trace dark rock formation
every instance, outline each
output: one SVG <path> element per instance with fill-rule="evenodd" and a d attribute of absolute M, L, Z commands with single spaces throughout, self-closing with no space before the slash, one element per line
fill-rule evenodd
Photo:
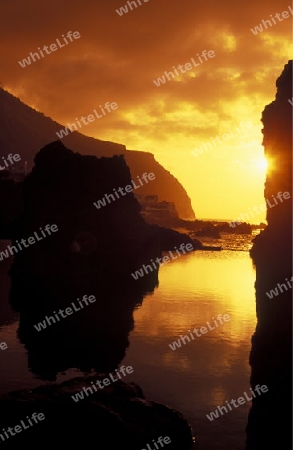
<path fill-rule="evenodd" d="M 10 235 L 10 228 L 13 222 L 16 218 L 20 217 L 23 211 L 23 200 L 21 187 L 20 183 L 10 179 L 2 178 L 1 175 L 1 170 L 0 172 L 0 239 L 8 239 Z"/>
<path fill-rule="evenodd" d="M 42 412 L 47 419 L 31 431 L 21 433 L 21 444 L 29 444 L 33 450 L 38 446 L 42 435 L 46 437 L 46 445 L 50 448 L 57 439 L 60 444 L 86 443 L 97 442 L 111 450 L 121 447 L 136 450 L 160 436 L 170 436 L 173 450 L 191 449 L 192 437 L 189 425 L 179 413 L 163 405 L 145 400 L 141 390 L 138 386 L 117 381 L 106 388 L 95 392 L 91 383 L 113 374 L 125 356 L 126 350 L 129 345 L 129 333 L 134 327 L 133 312 L 135 307 L 142 303 L 144 292 L 140 284 L 133 283 L 123 284 L 112 275 L 108 279 L 95 277 L 94 273 L 85 279 L 82 274 L 78 276 L 79 280 L 69 279 L 52 280 L 51 276 L 43 276 L 40 280 L 26 274 L 20 284 L 20 274 L 12 278 L 10 301 L 20 313 L 18 336 L 27 351 L 29 369 L 41 380 L 56 381 L 57 374 L 71 368 L 75 368 L 92 375 L 66 382 L 59 385 L 43 386 L 31 391 L 13 392 L 0 398 L 0 418 L 2 429 L 18 423 L 35 412 Z M 85 293 L 96 296 L 96 301 L 70 316 L 55 322 L 40 331 L 36 330 L 34 326 L 49 316 L 54 317 L 53 311 L 67 308 L 73 301 L 78 307 L 77 298 L 81 299 Z M 88 394 L 81 402 L 76 402 L 70 397 L 84 388 L 92 388 L 93 394 Z M 8 448 L 15 448 L 19 440 L 17 436 L 5 442 Z M 149 292 L 154 289 L 154 278 L 146 277 Z M 38 258 L 47 257 L 42 252 Z"/>
<path fill-rule="evenodd" d="M 143 194 L 157 194 L 160 200 L 174 202 L 180 217 L 194 219 L 194 213 L 191 205 L 191 201 L 186 192 L 178 180 L 159 164 L 151 153 L 136 151 L 128 151 L 124 145 L 103 141 L 89 137 L 77 132 L 73 132 L 66 136 L 62 140 L 66 146 L 74 151 L 87 155 L 103 156 L 124 155 L 133 179 L 145 173 L 153 172 L 157 178 L 137 191 Z M 57 139 L 56 133 L 65 127 L 26 105 L 6 91 L 0 88 L 0 157 L 6 157 L 9 153 L 20 154 L 23 164 L 26 159 L 31 166 L 37 152 L 41 148 Z M 86 134 L 86 126 L 82 129 Z"/>
<path fill-rule="evenodd" d="M 68 280 L 64 279 L 52 280 L 51 276 L 43 276 L 41 280 L 24 272 L 23 280 L 20 275 L 12 278 L 12 286 L 10 294 L 10 302 L 14 309 L 20 313 L 19 320 L 18 337 L 25 347 L 28 357 L 28 365 L 31 371 L 40 379 L 50 381 L 56 381 L 57 375 L 73 368 L 89 373 L 93 371 L 98 373 L 113 372 L 125 357 L 129 342 L 129 334 L 134 328 L 133 312 L 135 308 L 142 304 L 144 293 L 153 291 L 157 283 L 157 271 L 153 276 L 145 277 L 144 285 L 135 282 L 122 284 L 114 275 L 102 279 L 92 274 L 91 278 L 79 274 L 78 279 Z M 95 303 L 82 303 L 83 309 L 78 301 L 85 296 L 95 295 Z M 62 317 L 59 310 L 65 311 L 69 306 L 73 311 L 70 316 Z M 39 323 L 45 324 L 40 328 Z M 53 312 L 57 312 L 57 319 Z"/>
<path fill-rule="evenodd" d="M 220 225 L 218 225 L 218 227 L 219 231 L 231 234 L 252 234 L 252 226 L 248 223 L 245 222 L 241 223 L 233 224 L 233 226 L 230 225 L 232 224 L 227 223 Z"/>
<path fill-rule="evenodd" d="M 7 325 L 13 322 L 15 319 L 16 314 L 15 313 L 10 306 L 8 302 L 2 300 L 8 298 L 10 289 L 10 285 L 11 281 L 9 275 L 7 273 L 11 265 L 11 261 L 7 260 L 4 260 L 0 262 L 1 265 L 0 270 L 0 285 L 1 289 L 0 296 L 0 329 L 3 325 Z M 6 242 L 0 242 L 0 252 L 5 248 Z"/>
<path fill-rule="evenodd" d="M 123 156 L 109 158 L 79 155 L 72 152 L 58 141 L 43 148 L 36 156 L 34 169 L 22 185 L 24 210 L 22 216 L 15 222 L 11 231 L 15 250 L 22 238 L 34 237 L 35 231 L 42 239 L 14 254 L 14 261 L 10 270 L 12 282 L 10 302 L 14 309 L 20 313 L 20 325 L 18 334 L 27 349 L 30 368 L 40 377 L 54 380 L 57 373 L 73 366 L 82 370 L 112 370 L 123 359 L 128 343 L 128 334 L 133 328 L 133 308 L 142 302 L 143 295 L 154 290 L 158 283 L 158 268 L 135 281 L 131 274 L 151 260 L 161 256 L 163 251 L 173 250 L 176 245 L 194 243 L 187 235 L 146 223 L 140 214 L 140 206 L 132 192 L 115 199 L 97 209 L 93 203 L 113 192 L 113 188 L 124 187 L 130 184 L 130 173 Z M 95 295 L 97 302 L 72 318 L 67 318 L 60 327 L 58 323 L 39 334 L 33 326 L 61 308 L 65 308 L 85 294 Z M 39 230 L 47 224 L 56 224 L 59 231 L 43 237 Z M 48 357 L 53 342 L 57 350 Z M 81 325 L 86 322 L 87 328 Z"/>
<path fill-rule="evenodd" d="M 157 232 L 160 237 L 160 247 L 162 251 L 174 250 L 174 246 L 180 247 L 181 244 L 192 244 L 193 250 L 197 250 L 202 249 L 202 245 L 200 241 L 196 239 L 193 239 L 187 235 L 178 232 L 167 228 L 161 227 L 154 225 L 153 229 L 157 231 Z"/>
<path fill-rule="evenodd" d="M 222 238 L 217 227 L 211 224 L 208 224 L 207 226 L 195 232 L 195 236 L 202 237 L 208 237 L 218 239 Z"/>
<path fill-rule="evenodd" d="M 256 267 L 256 294 L 257 328 L 252 340 L 252 349 L 250 359 L 251 369 L 251 386 L 266 384 L 269 388 L 269 392 L 254 400 L 249 419 L 247 430 L 247 450 L 258 450 L 268 448 L 281 448 L 285 450 L 292 448 L 291 440 L 292 410 L 291 406 L 292 394 L 291 388 L 292 382 L 292 289 L 286 280 L 290 282 L 292 275 L 292 107 L 288 101 L 292 96 L 292 61 L 290 61 L 277 81 L 277 93 L 275 101 L 266 107 L 262 115 L 265 152 L 268 159 L 272 161 L 272 169 L 268 174 L 265 186 L 265 196 L 273 206 L 268 209 L 267 214 L 268 226 L 255 240 L 251 253 Z M 274 203 L 273 196 L 277 198 L 278 192 L 290 192 L 290 198 L 282 201 L 278 199 L 278 204 Z M 277 295 L 271 298 L 266 294 L 277 287 Z"/>
<path fill-rule="evenodd" d="M 56 381 L 57 374 L 73 368 L 92 374 L 57 385 L 43 386 L 31 391 L 13 392 L 0 398 L 0 420 L 2 429 L 18 423 L 35 412 L 43 412 L 47 419 L 33 428 L 32 432 L 21 433 L 21 444 L 30 443 L 35 450 L 40 439 L 40 434 L 46 437 L 46 444 L 54 442 L 70 444 L 83 442 L 83 446 L 93 441 L 105 446 L 110 450 L 116 450 L 119 446 L 135 450 L 144 448 L 147 443 L 160 436 L 170 436 L 173 450 L 189 450 L 193 442 L 190 427 L 180 414 L 166 406 L 145 400 L 141 390 L 137 385 L 116 381 L 102 390 L 95 391 L 91 383 L 109 376 L 109 372 L 117 379 L 115 371 L 125 356 L 129 343 L 128 334 L 134 327 L 133 314 L 134 308 L 142 302 L 143 293 L 139 285 L 123 286 L 112 277 L 102 283 L 93 279 L 77 291 L 76 283 L 72 281 L 52 283 L 49 276 L 38 282 L 30 278 L 21 289 L 18 282 L 12 285 L 11 301 L 20 311 L 19 339 L 24 345 L 28 354 L 28 363 L 30 370 L 41 380 Z M 44 319 L 45 315 L 52 316 L 52 311 L 67 308 L 73 300 L 77 306 L 76 297 L 81 298 L 85 292 L 95 295 L 97 301 L 70 316 L 50 325 L 38 332 L 33 326 Z M 81 401 L 76 402 L 70 397 L 84 389 L 91 388 Z M 10 438 L 5 444 L 17 445 L 19 439 Z M 137 367 L 133 366 L 133 377 Z M 154 288 L 150 281 L 149 290 Z M 123 380 L 127 381 L 127 375 Z"/>
<path fill-rule="evenodd" d="M 194 219 L 195 217 L 191 204 L 190 198 L 185 190 L 175 177 L 160 164 L 156 161 L 154 155 L 150 153 L 135 151 L 127 151 L 125 154 L 125 158 L 133 177 L 140 176 L 145 172 L 154 172 L 157 178 L 147 185 L 143 185 L 137 192 L 144 195 L 154 195 L 158 193 L 159 201 L 173 202 L 180 217 L 186 219 Z"/>
<path fill-rule="evenodd" d="M 58 226 L 58 231 L 15 253 L 11 271 L 10 305 L 20 313 L 18 335 L 27 352 L 29 369 L 41 380 L 56 381 L 57 375 L 73 368 L 92 375 L 55 386 L 43 386 L 33 391 L 13 392 L 0 398 L 0 420 L 2 429 L 16 425 L 35 412 L 45 414 L 46 420 L 34 426 L 33 432 L 25 429 L 21 434 L 21 445 L 27 444 L 34 449 L 45 439 L 48 449 L 57 444 L 79 444 L 83 446 L 95 442 L 111 450 L 122 448 L 137 450 L 161 436 L 169 436 L 171 440 L 170 449 L 190 450 L 192 443 L 190 427 L 180 414 L 165 406 L 146 401 L 139 387 L 118 382 L 76 403 L 71 396 L 109 373 L 113 373 L 125 356 L 129 343 L 129 332 L 134 329 L 133 311 L 143 300 L 145 293 L 152 292 L 158 283 L 158 269 L 135 281 L 130 274 L 165 250 L 171 250 L 179 243 L 193 243 L 188 236 L 174 231 L 147 224 L 140 214 L 140 206 L 132 192 L 113 200 L 98 209 L 92 204 L 117 188 L 130 185 L 131 175 L 123 156 L 106 157 L 84 156 L 73 152 L 58 141 L 45 147 L 36 155 L 34 169 L 22 184 L 23 213 L 14 223 L 11 231 L 15 248 L 22 239 L 32 236 L 47 224 Z M 63 317 L 60 312 L 74 305 L 80 307 L 78 300 L 85 296 L 93 295 L 97 301 L 81 308 L 69 316 Z M 8 449 L 20 445 L 18 434 L 4 442 Z"/>
<path fill-rule="evenodd" d="M 162 250 L 172 250 L 179 240 L 192 243 L 191 239 L 185 235 L 147 224 L 140 214 L 140 206 L 132 192 L 116 198 L 112 190 L 131 184 L 131 175 L 123 156 L 115 156 L 111 158 L 97 158 L 93 156 L 82 156 L 66 148 L 58 141 L 45 147 L 35 157 L 35 167 L 23 184 L 23 193 L 24 213 L 14 225 L 12 231 L 13 243 L 32 236 L 47 224 L 56 224 L 58 228 L 57 232 L 17 253 L 12 268 L 12 275 L 24 271 L 40 276 L 51 274 L 52 278 L 72 278 L 80 279 L 82 275 L 86 277 L 92 274 L 101 279 L 110 275 L 127 281 L 131 280 L 131 273 L 143 264 L 160 255 Z M 112 198 L 98 209 L 93 205 L 106 196 L 111 194 Z M 44 254 L 46 258 L 40 258 L 40 252 Z"/>
<path fill-rule="evenodd" d="M 102 380 L 108 374 L 98 376 L 91 376 L 71 380 L 60 385 L 43 386 L 31 391 L 19 391 L 0 397 L 1 410 L 0 414 L 1 428 L 13 427 L 20 424 L 22 420 L 28 428 L 19 433 L 9 437 L 4 443 L 5 447 L 14 449 L 27 444 L 32 450 L 39 448 L 54 448 L 54 446 L 71 446 L 83 448 L 94 445 L 109 450 L 127 449 L 132 450 L 146 448 L 146 444 L 152 444 L 152 439 L 157 440 L 159 436 L 168 436 L 172 440 L 167 449 L 180 450 L 190 450 L 192 445 L 192 434 L 189 426 L 180 413 L 166 406 L 150 401 L 146 401 L 140 387 L 133 383 L 126 384 L 122 381 L 118 381 L 93 393 L 88 392 L 88 397 L 76 403 L 71 397 L 84 388 L 92 388 L 91 381 L 95 384 L 97 380 Z M 45 419 L 29 428 L 27 418 L 36 412 L 44 414 Z"/>

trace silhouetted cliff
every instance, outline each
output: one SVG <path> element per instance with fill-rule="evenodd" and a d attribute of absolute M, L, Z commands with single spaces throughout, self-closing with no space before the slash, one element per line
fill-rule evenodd
<path fill-rule="evenodd" d="M 35 157 L 35 166 L 23 183 L 23 211 L 12 227 L 11 233 L 14 243 L 18 240 L 32 236 L 38 232 L 42 240 L 15 254 L 15 261 L 12 267 L 12 273 L 24 271 L 39 274 L 51 274 L 53 278 L 79 276 L 91 273 L 98 278 L 111 274 L 125 280 L 131 280 L 131 273 L 154 258 L 160 256 L 163 250 L 172 250 L 177 243 L 193 243 L 188 236 L 152 225 L 147 224 L 140 214 L 141 207 L 132 192 L 115 197 L 114 190 L 131 184 L 131 175 L 123 156 L 105 157 L 86 156 L 74 153 L 63 145 L 59 140 L 44 147 Z M 48 225 L 56 224 L 58 231 L 52 236 L 42 237 L 40 229 Z M 105 194 L 111 195 L 110 199 L 98 208 L 93 204 L 105 198 Z M 46 258 L 40 258 L 40 252 L 45 254 Z M 156 269 L 150 275 L 156 276 Z"/>
<path fill-rule="evenodd" d="M 150 195 L 158 194 L 158 200 L 161 201 L 173 202 L 180 217 L 186 219 L 194 219 L 195 217 L 191 205 L 191 201 L 185 190 L 175 177 L 161 165 L 156 161 L 153 154 L 139 151 L 127 151 L 125 155 L 126 161 L 130 168 L 133 177 L 139 176 L 146 171 L 154 172 L 157 178 L 147 185 L 142 186 L 139 190 L 139 194 Z"/>
<path fill-rule="evenodd" d="M 153 172 L 156 176 L 155 182 L 144 186 L 141 192 L 145 194 L 159 194 L 159 199 L 174 202 L 180 218 L 194 219 L 194 213 L 191 205 L 191 201 L 186 192 L 178 180 L 159 164 L 151 153 L 134 151 L 128 151 L 124 145 L 100 140 L 89 137 L 77 132 L 73 132 L 61 139 L 66 147 L 85 155 L 108 156 L 124 154 L 133 179 L 145 173 Z M 6 91 L 0 88 L 0 157 L 6 156 L 10 153 L 20 153 L 23 164 L 26 159 L 31 166 L 35 156 L 41 148 L 57 139 L 56 133 L 65 127 L 26 105 Z"/>
<path fill-rule="evenodd" d="M 252 388 L 257 384 L 266 384 L 270 391 L 254 401 L 251 411 L 247 431 L 247 450 L 259 450 L 265 448 L 274 448 L 291 449 L 291 429 L 292 339 L 292 286 L 292 228 L 292 107 L 288 100 L 292 98 L 292 61 L 290 61 L 277 81 L 277 93 L 275 101 L 266 107 L 262 116 L 265 153 L 271 164 L 271 169 L 268 174 L 265 186 L 265 196 L 272 206 L 268 208 L 267 215 L 268 226 L 255 240 L 251 253 L 256 266 L 256 293 L 257 327 L 253 337 L 250 361 L 252 369 L 251 378 Z M 277 196 L 281 192 L 290 194 Z M 274 289 L 275 295 L 270 291 Z"/>
<path fill-rule="evenodd" d="M 23 183 L 19 184 L 22 192 L 23 211 L 12 227 L 13 245 L 17 251 L 10 271 L 11 277 L 10 304 L 19 314 L 19 326 L 17 333 L 27 352 L 29 369 L 40 379 L 55 381 L 58 374 L 72 368 L 91 374 L 59 385 L 42 386 L 32 391 L 13 392 L 0 397 L 0 418 L 3 428 L 37 411 L 45 414 L 46 420 L 34 433 L 26 433 L 23 442 L 35 449 L 42 436 L 47 435 L 46 444 L 52 446 L 58 434 L 58 444 L 88 445 L 94 440 L 110 450 L 115 450 L 120 446 L 134 450 L 141 448 L 158 435 L 171 436 L 170 449 L 190 450 L 192 443 L 191 429 L 180 413 L 163 405 L 146 401 L 139 386 L 120 382 L 101 390 L 93 389 L 94 382 L 106 378 L 117 369 L 125 356 L 129 343 L 129 333 L 134 327 L 133 311 L 141 303 L 146 292 L 152 292 L 158 283 L 158 269 L 151 271 L 139 280 L 132 279 L 131 273 L 161 254 L 161 250 L 168 250 L 182 243 L 193 243 L 187 235 L 146 223 L 140 214 L 140 206 L 132 192 L 106 203 L 98 209 L 92 204 L 119 187 L 130 185 L 131 175 L 123 156 L 104 157 L 86 156 L 75 153 L 58 141 L 43 147 L 35 158 L 35 166 Z M 87 389 L 92 390 L 80 401 L 74 400 L 71 396 Z M 58 226 L 58 230 L 44 237 L 46 224 Z M 95 301 L 82 307 L 81 298 L 93 296 Z M 19 252 L 23 237 L 30 245 Z M 36 235 L 40 238 L 33 243 L 27 239 Z M 69 307 L 71 313 L 64 317 L 64 312 Z M 17 445 L 17 435 L 11 445 Z M 6 443 L 10 449 L 11 440 Z M 58 318 L 56 311 L 63 316 Z"/>
<path fill-rule="evenodd" d="M 21 184 L 11 179 L 6 179 L 1 177 L 1 170 L 0 172 L 0 239 L 9 239 L 10 234 L 9 229 L 14 219 L 19 216 L 23 209 L 23 201 L 21 188 Z"/>

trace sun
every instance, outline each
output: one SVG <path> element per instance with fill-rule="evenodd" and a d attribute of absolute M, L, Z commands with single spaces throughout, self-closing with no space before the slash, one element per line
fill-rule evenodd
<path fill-rule="evenodd" d="M 259 173 L 266 175 L 270 174 L 275 170 L 276 166 L 275 161 L 273 158 L 264 156 L 262 156 L 258 158 L 256 162 L 256 167 Z"/>
<path fill-rule="evenodd" d="M 259 155 L 261 156 L 255 156 L 251 158 L 246 162 L 243 161 L 241 165 L 242 165 L 242 167 L 249 171 L 251 175 L 253 174 L 258 177 L 265 177 L 267 174 L 270 169 L 271 171 L 271 165 L 270 163 L 264 155 Z"/>
<path fill-rule="evenodd" d="M 269 163 L 266 157 L 264 156 L 260 157 L 255 161 L 257 171 L 260 173 L 266 174 L 269 168 Z"/>

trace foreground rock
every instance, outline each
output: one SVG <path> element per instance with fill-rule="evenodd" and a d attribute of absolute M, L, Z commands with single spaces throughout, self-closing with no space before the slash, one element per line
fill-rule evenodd
<path fill-rule="evenodd" d="M 139 450 L 146 447 L 148 443 L 154 448 L 152 442 L 160 437 L 169 436 L 172 442 L 166 446 L 170 450 L 191 450 L 193 442 L 191 429 L 186 421 L 179 412 L 158 403 L 145 400 L 144 396 L 139 386 L 133 383 L 126 384 L 120 380 L 91 394 L 88 390 L 88 396 L 84 395 L 85 399 L 76 402 L 70 397 L 88 386 L 92 388 L 91 382 L 104 379 L 107 374 L 98 376 L 89 376 L 85 378 L 78 378 L 65 382 L 60 385 L 43 386 L 31 391 L 18 391 L 0 397 L 0 416 L 1 428 L 5 429 L 20 424 L 22 419 L 27 424 L 26 416 L 30 417 L 35 412 L 44 414 L 45 419 L 15 436 L 11 436 L 4 442 L 5 448 L 17 448 L 26 444 L 33 449 L 59 447 L 63 445 L 67 448 L 72 445 L 82 448 L 89 446 L 111 450 L 125 449 L 132 450 Z"/>
<path fill-rule="evenodd" d="M 130 185 L 131 175 L 123 156 L 100 158 L 75 154 L 59 141 L 43 148 L 35 158 L 35 167 L 22 186 L 24 207 L 22 213 L 14 223 L 11 231 L 15 248 L 22 238 L 28 238 L 48 224 L 57 224 L 58 230 L 16 253 L 10 272 L 11 278 L 10 303 L 20 314 L 17 334 L 27 351 L 29 369 L 40 379 L 55 381 L 58 374 L 73 368 L 88 373 L 112 373 L 122 361 L 129 343 L 129 332 L 134 328 L 133 311 L 141 303 L 146 292 L 152 292 L 158 282 L 158 269 L 153 270 L 137 281 L 131 276 L 133 272 L 156 257 L 180 244 L 193 243 L 188 236 L 174 231 L 147 224 L 140 214 L 140 205 L 132 193 L 113 200 L 98 209 L 93 204 L 116 188 Z M 97 380 L 97 376 L 68 381 L 60 385 L 43 386 L 32 391 L 13 392 L 0 398 L 0 423 L 3 430 L 16 426 L 35 412 L 44 414 L 45 420 L 3 441 L 8 449 L 27 444 L 33 449 L 57 446 L 95 445 L 99 448 L 114 450 L 122 448 L 140 450 L 161 436 L 171 438 L 169 449 L 186 450 L 191 448 L 192 438 L 189 426 L 179 413 L 163 405 L 146 401 L 139 387 L 118 382 L 98 391 L 79 401 L 74 401 L 71 396 Z M 74 311 L 61 319 L 56 312 L 71 305 Z M 80 301 L 86 294 L 93 296 L 95 301 L 82 307 Z"/>
<path fill-rule="evenodd" d="M 287 450 L 292 449 L 292 409 L 291 405 L 292 397 L 292 288 L 290 282 L 292 275 L 292 107 L 288 101 L 292 96 L 292 61 L 290 61 L 277 81 L 277 91 L 276 100 L 265 108 L 262 119 L 264 126 L 263 132 L 264 138 L 265 154 L 274 164 L 273 170 L 268 174 L 265 187 L 265 198 L 270 200 L 280 192 L 286 192 L 290 193 L 290 198 L 275 205 L 267 211 L 268 226 L 255 240 L 251 253 L 256 267 L 256 295 L 257 325 L 256 331 L 253 337 L 250 363 L 252 368 L 251 377 L 251 386 L 258 384 L 264 384 L 268 386 L 269 392 L 253 401 L 253 406 L 251 410 L 247 430 L 247 450 L 258 450 L 268 448 Z M 271 290 L 275 290 L 276 295 L 271 294 Z"/>
<path fill-rule="evenodd" d="M 127 280 L 131 279 L 131 273 L 142 265 L 159 256 L 163 250 L 173 250 L 177 243 L 192 243 L 191 239 L 186 235 L 152 225 L 147 224 L 140 214 L 141 207 L 132 192 L 116 198 L 113 191 L 131 184 L 131 174 L 123 156 L 115 156 L 111 158 L 97 158 L 93 156 L 83 156 L 68 149 L 59 141 L 45 146 L 35 157 L 35 167 L 23 184 L 23 200 L 24 206 L 22 214 L 15 223 L 11 232 L 14 244 L 22 238 L 32 236 L 41 228 L 49 224 L 58 225 L 58 232 L 45 238 L 15 255 L 15 260 L 11 274 L 20 274 L 23 270 L 40 276 L 49 274 L 55 279 L 67 277 L 74 278 L 90 274 L 102 278 L 110 274 L 114 277 Z M 112 196 L 109 201 L 105 202 L 106 194 Z M 96 202 L 104 198 L 104 206 Z M 100 205 L 98 209 L 93 203 Z"/>
<path fill-rule="evenodd" d="M 208 237 L 216 239 L 220 239 L 221 237 L 220 233 L 217 227 L 211 224 L 207 226 L 200 230 L 195 232 L 195 236 L 202 237 Z"/>

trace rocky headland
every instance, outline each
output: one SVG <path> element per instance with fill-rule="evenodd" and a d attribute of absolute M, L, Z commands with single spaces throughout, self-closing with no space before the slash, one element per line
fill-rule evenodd
<path fill-rule="evenodd" d="M 191 201 L 186 191 L 176 178 L 160 164 L 156 161 L 152 153 L 126 149 L 125 145 L 93 138 L 75 131 L 62 138 L 64 145 L 74 151 L 84 155 L 93 155 L 99 157 L 110 157 L 116 155 L 124 155 L 127 164 L 130 169 L 132 180 L 146 172 L 152 172 L 156 174 L 156 179 L 151 183 L 143 185 L 138 192 L 145 195 L 158 195 L 160 201 L 162 200 L 174 203 L 180 217 L 193 220 L 195 216 L 191 205 Z M 57 134 L 64 126 L 25 104 L 20 100 L 0 87 L 0 121 L 1 125 L 0 132 L 0 157 L 6 157 L 10 153 L 20 155 L 21 159 L 20 166 L 24 167 L 26 160 L 29 168 L 33 166 L 34 159 L 40 148 L 58 139 Z"/>
<path fill-rule="evenodd" d="M 279 192 L 288 192 L 291 198 L 279 203 L 267 210 L 267 228 L 258 235 L 251 251 L 251 255 L 256 266 L 256 301 L 257 325 L 255 333 L 252 339 L 252 348 L 250 357 L 251 371 L 251 386 L 266 384 L 269 390 L 267 394 L 254 400 L 250 413 L 247 431 L 247 450 L 258 450 L 266 448 L 281 448 L 285 450 L 292 448 L 291 437 L 292 413 L 292 289 L 289 284 L 292 276 L 292 107 L 288 100 L 292 98 L 292 61 L 288 62 L 277 82 L 277 90 L 276 99 L 270 104 L 266 106 L 262 116 L 265 153 L 271 164 L 266 180 L 264 194 L 265 198 L 277 197 Z M 278 293 L 271 298 L 268 294 L 271 290 L 278 288 Z"/>

